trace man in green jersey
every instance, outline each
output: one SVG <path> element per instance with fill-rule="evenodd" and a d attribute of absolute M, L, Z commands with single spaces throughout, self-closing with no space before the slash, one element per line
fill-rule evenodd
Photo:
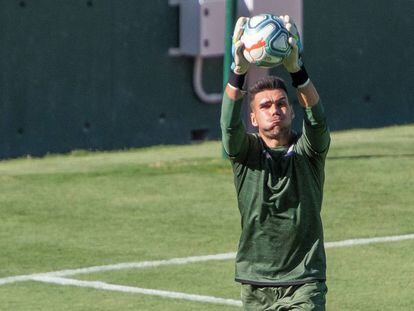
<path fill-rule="evenodd" d="M 295 133 L 291 128 L 294 112 L 289 100 L 284 81 L 275 77 L 268 77 L 258 81 L 249 90 L 252 125 L 258 128 L 258 134 L 246 133 L 240 114 L 244 93 L 242 89 L 249 64 L 243 56 L 243 45 L 240 40 L 247 18 L 241 17 L 237 22 L 233 36 L 234 52 L 234 60 L 231 73 L 223 97 L 221 121 L 223 146 L 232 164 L 242 228 L 236 260 L 236 281 L 242 284 L 242 300 L 245 310 L 325 310 L 326 280 L 326 263 L 322 223 L 320 215 L 323 194 L 324 176 L 324 165 L 330 142 L 330 137 L 320 98 L 299 57 L 298 48 L 295 39 L 298 35 L 296 27 L 289 17 L 285 16 L 283 20 L 291 35 L 289 42 L 292 47 L 292 53 L 284 60 L 283 65 L 292 77 L 292 84 L 296 89 L 296 95 L 304 111 L 303 129 L 300 135 Z"/>

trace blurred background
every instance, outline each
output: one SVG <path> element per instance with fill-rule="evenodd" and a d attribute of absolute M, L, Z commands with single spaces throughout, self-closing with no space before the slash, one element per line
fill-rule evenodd
<path fill-rule="evenodd" d="M 110 150 L 161 144 L 187 144 L 192 142 L 220 138 L 219 122 L 220 104 L 216 100 L 223 88 L 223 63 L 225 23 L 225 1 L 165 0 L 138 1 L 128 0 L 1 0 L 0 21 L 0 158 L 68 152 L 75 149 Z M 413 54 L 414 2 L 406 0 L 316 1 L 286 1 L 247 0 L 239 2 L 235 15 L 250 15 L 266 12 L 293 15 L 302 30 L 304 42 L 304 60 L 308 70 L 324 101 L 332 130 L 379 127 L 414 122 Z M 270 73 L 280 75 L 290 81 L 281 69 L 277 68 Z M 253 76 L 267 73 L 257 71 Z"/>

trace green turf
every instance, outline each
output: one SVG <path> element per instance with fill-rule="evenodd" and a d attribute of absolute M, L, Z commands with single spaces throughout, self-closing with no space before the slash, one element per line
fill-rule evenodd
<path fill-rule="evenodd" d="M 236 251 L 240 222 L 237 209 L 230 165 L 220 158 L 221 148 L 217 141 L 188 146 L 157 147 L 118 152 L 91 153 L 80 151 L 67 155 L 54 155 L 39 159 L 27 158 L 0 162 L 0 204 L 1 208 L 0 229 L 0 277 L 98 265 L 230 252 Z M 332 145 L 327 162 L 323 217 L 326 241 L 334 241 L 352 238 L 382 236 L 413 233 L 414 205 L 414 126 L 400 126 L 381 129 L 344 131 L 333 134 Z M 329 310 L 409 310 L 413 302 L 408 289 L 413 287 L 413 266 L 409 263 L 414 254 L 413 241 L 399 242 L 328 250 Z M 115 310 L 182 310 L 233 310 L 237 308 L 138 295 L 25 282 L 0 286 L 0 310 Z M 188 265 L 137 270 L 115 271 L 73 277 L 91 280 L 101 280 L 117 284 L 184 292 L 238 299 L 239 289 L 233 282 L 233 265 L 230 261 L 198 263 Z M 388 300 L 393 306 L 384 306 Z"/>
<path fill-rule="evenodd" d="M 360 246 L 350 248 L 328 249 L 328 284 L 329 288 L 328 301 L 328 310 L 382 310 L 386 311 L 403 310 L 412 310 L 414 303 L 413 291 L 414 287 L 414 240 L 399 242 Z"/>

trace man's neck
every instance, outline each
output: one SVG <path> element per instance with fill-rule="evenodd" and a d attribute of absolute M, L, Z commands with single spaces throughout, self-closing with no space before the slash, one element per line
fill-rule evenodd
<path fill-rule="evenodd" d="M 267 136 L 260 133 L 259 134 L 262 139 L 269 148 L 274 148 L 286 146 L 290 145 L 292 138 L 293 132 L 289 129 L 285 131 L 274 137 L 267 137 Z"/>

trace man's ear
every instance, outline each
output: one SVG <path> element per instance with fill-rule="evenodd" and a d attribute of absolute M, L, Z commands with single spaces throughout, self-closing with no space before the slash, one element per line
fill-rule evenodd
<path fill-rule="evenodd" d="M 254 113 L 252 111 L 250 114 L 251 122 L 254 127 L 258 127 L 258 124 Z"/>

